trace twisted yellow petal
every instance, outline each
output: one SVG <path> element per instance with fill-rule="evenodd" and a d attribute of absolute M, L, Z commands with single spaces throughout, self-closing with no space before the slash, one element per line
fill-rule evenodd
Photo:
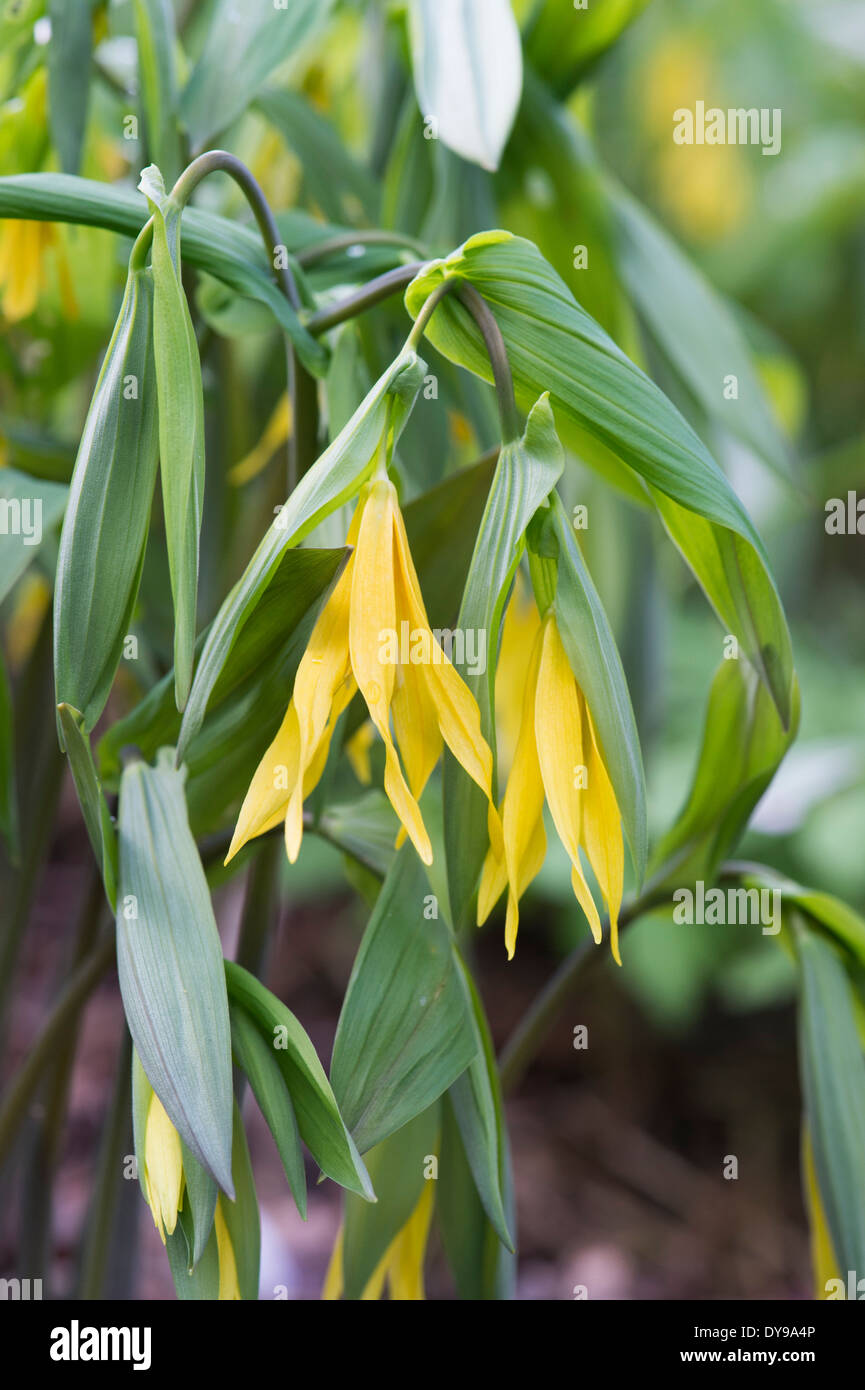
<path fill-rule="evenodd" d="M 603 761 L 590 712 L 581 695 L 584 714 L 585 741 L 587 754 L 587 784 L 584 799 L 582 825 L 583 843 L 606 905 L 609 917 L 611 949 L 617 964 L 622 964 L 618 943 L 618 918 L 622 903 L 624 872 L 624 850 L 620 813 L 611 782 Z"/>

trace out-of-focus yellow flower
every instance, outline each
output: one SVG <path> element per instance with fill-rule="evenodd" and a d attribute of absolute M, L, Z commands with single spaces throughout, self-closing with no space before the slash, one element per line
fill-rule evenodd
<path fill-rule="evenodd" d="M 433 1181 L 427 1180 L 424 1184 L 423 1192 L 411 1216 L 388 1248 L 368 1282 L 361 1296 L 362 1301 L 380 1300 L 386 1284 L 391 1301 L 421 1301 L 425 1299 L 423 1267 L 433 1206 Z M 339 1229 L 322 1293 L 323 1300 L 338 1300 L 343 1294 L 343 1228 Z"/>
<path fill-rule="evenodd" d="M 20 670 L 33 650 L 47 612 L 51 604 L 52 590 L 45 577 L 32 568 L 19 582 L 14 599 L 14 605 L 7 624 L 7 651 L 10 667 L 14 671 Z"/>
<path fill-rule="evenodd" d="M 372 780 L 372 773 L 370 755 L 370 751 L 375 739 L 375 731 L 370 721 L 366 720 L 345 743 L 345 750 L 352 768 L 359 782 L 365 785 L 370 785 Z"/>
<path fill-rule="evenodd" d="M 235 485 L 239 486 L 249 481 L 264 470 L 277 450 L 288 441 L 291 428 L 291 409 L 288 396 L 285 392 L 276 404 L 259 441 L 247 455 L 230 470 L 229 479 Z"/>
<path fill-rule="evenodd" d="M 171 1234 L 175 1230 L 178 1214 L 182 1207 L 184 1179 L 181 1138 L 168 1116 L 155 1091 L 151 1097 L 146 1119 L 143 1185 L 156 1227 L 164 1245 L 166 1241 L 166 1233 Z"/>
<path fill-rule="evenodd" d="M 589 709 L 568 662 L 552 609 L 538 623 L 523 682 L 522 714 L 515 752 L 502 805 L 504 853 L 499 855 L 492 844 L 483 866 L 478 899 L 478 923 L 484 922 L 503 891 L 508 890 L 505 940 L 509 959 L 514 955 L 519 919 L 519 899 L 542 866 L 546 850 L 543 810 L 545 798 L 558 834 L 570 858 L 572 887 L 598 943 L 602 938 L 600 917 L 582 869 L 580 847 L 585 851 L 599 885 L 609 915 L 612 953 L 619 964 L 618 919 L 623 892 L 624 852 L 620 815 L 612 786 L 602 758 Z"/>
<path fill-rule="evenodd" d="M 36 308 L 41 290 L 45 284 L 44 261 L 46 249 L 56 241 L 56 233 L 52 225 L 46 222 L 10 219 L 0 227 L 0 301 L 4 318 L 10 323 L 17 322 L 29 316 Z"/>
<path fill-rule="evenodd" d="M 385 749 L 384 788 L 402 825 L 397 845 L 408 835 L 425 864 L 432 863 L 432 847 L 417 802 L 445 744 L 489 799 L 488 825 L 491 841 L 502 854 L 501 825 L 492 797 L 492 754 L 481 732 L 478 705 L 430 629 L 394 486 L 385 476 L 378 476 L 363 488 L 346 541 L 354 550 L 320 614 L 298 668 L 292 698 L 279 732 L 259 765 L 244 802 L 226 862 L 249 840 L 284 821 L 289 862 L 295 862 L 302 842 L 302 803 L 322 775 L 335 725 L 358 688 Z"/>

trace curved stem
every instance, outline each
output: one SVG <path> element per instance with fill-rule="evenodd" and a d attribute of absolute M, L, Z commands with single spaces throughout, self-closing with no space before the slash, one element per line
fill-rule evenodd
<path fill-rule="evenodd" d="M 457 297 L 474 319 L 483 336 L 492 369 L 501 423 L 503 442 L 507 443 L 519 437 L 522 429 L 515 399 L 513 380 L 503 336 L 493 313 L 488 304 L 473 286 L 463 281 L 457 291 Z"/>
<path fill-rule="evenodd" d="M 320 310 L 310 316 L 305 322 L 305 326 L 312 335 L 317 336 L 331 328 L 356 316 L 402 289 L 424 268 L 424 262 L 414 262 L 398 267 L 370 281 L 359 290 L 339 303 Z"/>
<path fill-rule="evenodd" d="M 170 200 L 184 208 L 197 185 L 212 172 L 224 172 L 234 179 L 243 192 L 259 226 L 275 279 L 293 308 L 297 311 L 302 305 L 294 276 L 289 266 L 280 267 L 275 264 L 276 250 L 283 245 L 274 216 L 261 187 L 247 166 L 233 154 L 223 150 L 211 150 L 194 159 L 179 177 L 171 191 Z"/>

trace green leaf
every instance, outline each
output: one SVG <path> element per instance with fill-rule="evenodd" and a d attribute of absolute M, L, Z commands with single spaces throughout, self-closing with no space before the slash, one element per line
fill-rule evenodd
<path fill-rule="evenodd" d="M 559 495 L 552 496 L 551 527 L 557 557 L 556 620 L 568 660 L 588 704 L 621 815 L 638 882 L 642 882 L 647 858 L 647 825 L 645 784 L 639 738 L 626 680 L 612 630 L 577 543 L 577 539 Z"/>
<path fill-rule="evenodd" d="M 174 52 L 176 43 L 175 22 L 171 0 L 134 0 L 135 31 L 138 49 L 138 71 L 148 155 L 151 162 L 159 166 L 166 178 L 173 181 L 180 172 L 181 155 L 179 133 L 177 128 L 178 92 Z"/>
<path fill-rule="evenodd" d="M 20 833 L 15 769 L 15 748 L 14 715 L 10 687 L 4 659 L 0 650 L 0 833 L 6 841 L 9 857 L 13 864 L 18 864 L 20 852 Z"/>
<path fill-rule="evenodd" d="M 100 868 L 107 897 L 112 909 L 116 910 L 116 898 L 118 863 L 117 838 L 108 807 L 94 766 L 89 739 L 84 729 L 83 716 L 69 705 L 59 704 L 58 715 L 70 768 L 93 851 Z"/>
<path fill-rule="evenodd" d="M 519 105 L 522 82 L 522 53 L 518 29 L 509 0 L 410 0 L 408 10 L 413 74 L 421 115 L 425 122 L 434 121 L 436 137 L 462 157 L 492 171 L 497 168 Z"/>
<path fill-rule="evenodd" d="M 119 662 L 137 597 L 149 524 L 158 458 L 157 388 L 153 348 L 153 283 L 150 271 L 130 269 L 123 301 L 87 415 L 70 488 L 57 565 L 54 605 L 54 659 L 57 700 L 81 711 L 88 731 L 103 712 Z"/>
<path fill-rule="evenodd" d="M 183 1234 L 188 1242 L 185 1264 L 190 1271 L 198 1264 L 204 1254 L 212 1228 L 217 1192 L 216 1183 L 181 1139 L 182 1160 L 185 1184 L 182 1197 L 184 1221 L 182 1225 Z M 154 1093 L 137 1053 L 133 1047 L 132 1052 L 132 1111 L 134 1144 L 139 1182 L 144 1200 L 148 1200 L 144 1184 L 146 1156 L 146 1126 L 149 1109 Z"/>
<path fill-rule="evenodd" d="M 741 661 L 723 659 L 713 681 L 693 783 L 685 805 L 668 833 L 657 843 L 650 866 L 651 881 L 681 884 L 701 878 L 711 880 L 742 834 L 755 807 L 769 785 L 798 729 L 798 688 L 794 689 L 793 715 L 789 732 L 782 729 L 777 712 L 764 688 Z"/>
<path fill-rule="evenodd" d="M 69 490 L 63 485 L 46 481 L 4 466 L 0 471 L 0 576 L 0 603 L 4 599 L 38 553 L 44 537 L 62 518 Z"/>
<path fill-rule="evenodd" d="M 90 84 L 93 14 L 94 0 L 48 0 L 48 14 L 51 24 L 51 35 L 47 58 L 49 79 L 49 115 L 52 140 L 65 173 L 76 174 L 79 166 L 85 131 Z"/>
<path fill-rule="evenodd" d="M 291 4 L 275 6 L 272 0 L 246 0 L 242 7 L 233 0 L 218 0 L 215 10 L 210 16 L 203 49 L 181 97 L 181 112 L 194 147 L 200 149 L 241 115 L 274 70 L 295 54 L 297 50 L 327 20 L 333 0 L 291 0 Z"/>
<path fill-rule="evenodd" d="M 380 197 L 373 175 L 354 158 L 334 126 L 317 111 L 304 96 L 286 89 L 274 89 L 262 92 L 254 106 L 279 131 L 299 162 L 305 195 L 330 222 L 356 224 L 360 221 L 375 222 Z"/>
<path fill-rule="evenodd" d="M 843 1271 L 865 1269 L 865 1205 L 861 1199 L 865 1184 L 865 1062 L 856 1027 L 850 983 L 834 947 L 814 933 L 802 928 L 795 932 L 801 976 L 801 996 L 799 1035 L 800 1065 L 807 1122 L 811 1132 L 818 1185 L 839 1268 Z"/>
<path fill-rule="evenodd" d="M 739 438 L 785 479 L 790 475 L 790 452 L 775 420 L 746 341 L 729 306 L 654 220 L 621 187 L 606 179 L 618 243 L 618 268 L 632 299 L 652 335 L 675 370 L 710 419 Z M 736 401 L 723 398 L 726 376 L 735 375 L 739 387 Z"/>
<path fill-rule="evenodd" d="M 578 305 L 564 283 L 533 244 L 501 230 L 476 234 L 444 260 L 432 262 L 408 286 L 405 305 L 414 318 L 430 293 L 447 278 L 467 279 L 488 300 L 504 337 L 519 401 L 527 407 L 547 389 L 554 407 L 604 442 L 644 479 L 689 509 L 741 534 L 762 554 L 762 545 L 746 512 L 699 438 L 658 388 Z M 431 342 L 449 358 L 490 382 L 493 376 L 479 329 L 453 294 L 438 307 L 426 331 Z"/>
<path fill-rule="evenodd" d="M 360 1299 L 366 1286 L 392 1242 L 415 1211 L 426 1181 L 425 1170 L 429 1157 L 436 1157 L 439 1135 L 439 1106 L 437 1101 L 396 1132 L 370 1150 L 366 1156 L 370 1177 L 380 1198 L 374 1205 L 346 1195 L 342 1259 L 344 1287 L 343 1297 L 348 1300 Z"/>
<path fill-rule="evenodd" d="M 258 1205 L 246 1136 L 239 1109 L 235 1102 L 233 1113 L 232 1171 L 236 1194 L 235 1200 L 229 1200 L 222 1194 L 219 1201 L 234 1253 L 240 1293 L 244 1300 L 254 1301 L 258 1299 L 260 1264 L 260 1222 Z"/>
<path fill-rule="evenodd" d="M 191 780 L 219 754 L 219 748 L 210 744 L 205 758 L 203 734 L 208 732 L 217 713 L 261 686 L 274 687 L 273 715 L 281 721 L 290 694 L 285 672 L 296 649 L 298 629 L 307 630 L 305 620 L 336 575 L 347 551 L 303 549 L 286 552 L 249 623 L 244 627 L 214 685 L 203 730 L 191 743 L 186 758 Z M 173 697 L 174 678 L 170 673 L 155 685 L 127 717 L 111 726 L 99 744 L 100 765 L 107 780 L 117 776 L 121 753 L 125 745 L 136 745 L 147 759 L 154 757 L 158 748 L 176 742 L 182 720 Z M 195 653 L 199 657 L 208 634 L 200 635 Z M 225 756 L 231 751 L 227 743 L 222 750 Z"/>
<path fill-rule="evenodd" d="M 409 843 L 399 853 L 381 889 L 355 961 L 335 1037 L 331 1074 L 340 1108 L 360 1150 L 366 1152 L 426 1109 L 472 1061 L 477 1047 L 468 1002 L 453 953 L 450 930 L 440 915 L 422 864 Z"/>
<path fill-rule="evenodd" d="M 476 1056 L 468 1068 L 450 1087 L 448 1094 L 459 1128 L 467 1160 L 486 1214 L 498 1237 L 509 1250 L 514 1251 L 514 1243 L 505 1209 L 505 1178 L 507 1141 L 498 1071 L 491 1038 L 482 1003 L 471 975 L 463 961 L 456 957 L 470 1002 L 477 1049 Z"/>
<path fill-rule="evenodd" d="M 760 557 L 744 539 L 732 531 L 712 526 L 702 518 L 689 512 L 652 488 L 651 494 L 666 529 L 694 573 L 727 632 L 736 636 L 744 652 L 772 696 L 785 729 L 789 727 L 792 716 L 794 672 L 790 636 L 774 582 Z"/>
<path fill-rule="evenodd" d="M 178 757 L 182 758 L 200 728 L 215 685 L 238 636 L 264 596 L 286 551 L 298 545 L 327 515 L 355 495 L 373 467 L 394 401 L 397 418 L 410 410 L 426 368 L 414 352 L 406 349 L 378 380 L 339 435 L 301 479 L 267 531 L 242 576 L 226 598 L 213 623 L 204 646 L 185 713 L 178 746 Z M 398 433 L 399 417 L 393 431 Z"/>
<path fill-rule="evenodd" d="M 446 1094 L 442 1103 L 442 1131 L 436 1213 L 445 1252 L 460 1298 L 467 1301 L 511 1300 L 514 1296 L 516 1259 L 501 1242 L 483 1208 L 467 1156 L 450 1096 Z M 513 1208 L 510 1163 L 505 1135 L 503 1174 L 509 1214 Z"/>
<path fill-rule="evenodd" d="M 122 777 L 118 822 L 119 876 L 117 923 L 117 951 L 120 988 L 132 1038 L 150 1082 L 184 1141 L 227 1193 L 231 1194 L 231 1063 L 228 1006 L 220 942 L 202 866 L 187 822 L 182 773 L 173 769 L 171 750 L 163 750 L 154 769 L 141 762 L 128 765 Z"/>
<path fill-rule="evenodd" d="M 307 368 L 320 377 L 327 370 L 328 350 L 308 333 L 276 284 L 260 238 L 253 229 L 199 209 L 186 207 L 182 216 L 185 261 L 210 273 L 238 292 L 266 305 L 290 339 Z M 149 217 L 145 201 L 130 188 L 52 173 L 37 173 L 0 178 L 0 216 L 95 225 L 135 238 Z"/>
<path fill-rule="evenodd" d="M 245 1074 L 276 1144 L 291 1191 L 301 1217 L 306 1220 L 306 1181 L 298 1127 L 290 1095 L 273 1052 L 255 1026 L 240 1007 L 231 1004 L 230 1013 L 233 1051 L 237 1064 Z"/>
<path fill-rule="evenodd" d="M 502 445 L 473 553 L 458 620 L 459 629 L 484 634 L 485 671 L 473 675 L 463 665 L 459 672 L 478 702 L 483 734 L 495 751 L 494 694 L 496 661 L 503 614 L 510 587 L 525 543 L 524 533 L 535 512 L 555 486 L 563 468 L 563 455 L 546 393 L 532 406 L 522 438 Z M 450 906 L 455 922 L 465 922 L 488 844 L 483 794 L 451 756 L 446 757 L 444 774 L 445 822 Z"/>
<path fill-rule="evenodd" d="M 181 261 L 179 212 L 165 197 L 160 173 L 153 165 L 143 172 L 140 187 L 146 193 L 154 218 L 152 257 L 154 295 L 153 338 L 158 406 L 160 466 L 169 565 L 174 611 L 174 654 L 175 692 L 178 708 L 184 709 L 191 685 L 195 640 L 200 530 L 202 521 L 205 473 L 203 392 L 197 343 L 180 274 Z"/>
<path fill-rule="evenodd" d="M 301 1136 L 324 1173 L 342 1186 L 370 1200 L 375 1200 L 367 1172 L 343 1120 L 333 1092 L 313 1046 L 301 1025 L 288 1008 L 248 972 L 236 964 L 226 961 L 224 967 L 230 997 L 255 1023 L 273 1052 L 291 1096 Z"/>

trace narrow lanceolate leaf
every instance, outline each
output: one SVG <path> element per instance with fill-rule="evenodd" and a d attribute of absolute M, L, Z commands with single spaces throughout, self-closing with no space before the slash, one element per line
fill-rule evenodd
<path fill-rule="evenodd" d="M 240 580 L 230 592 L 213 622 L 199 662 L 178 741 L 178 758 L 183 758 L 190 742 L 200 728 L 215 685 L 237 638 L 269 587 L 285 552 L 299 543 L 322 519 L 356 494 L 374 464 L 390 410 L 395 435 L 413 403 L 427 368 L 412 350 L 406 350 L 395 360 L 367 395 L 347 424 L 308 472 L 303 476 L 267 531 Z"/>
<path fill-rule="evenodd" d="M 159 166 L 165 178 L 173 181 L 180 172 L 180 143 L 177 125 L 178 93 L 175 63 L 175 21 L 171 0 L 134 0 L 135 31 L 138 49 L 138 71 L 148 153 L 151 161 Z"/>
<path fill-rule="evenodd" d="M 616 797 L 638 881 L 642 881 L 647 859 L 647 821 L 645 784 L 640 744 L 628 688 L 613 632 L 580 551 L 572 524 L 557 493 L 551 499 L 549 535 L 554 545 L 557 564 L 557 582 L 555 602 L 556 621 L 569 662 L 586 699 Z"/>
<path fill-rule="evenodd" d="M 107 897 L 113 910 L 116 906 L 116 896 L 118 857 L 116 834 L 94 764 L 89 739 L 83 727 L 83 717 L 69 705 L 61 704 L 58 708 L 58 715 L 67 756 L 93 851 L 101 871 Z"/>
<path fill-rule="evenodd" d="M 348 1189 L 370 1200 L 375 1200 L 367 1171 L 344 1122 L 329 1082 L 309 1037 L 291 1011 L 251 974 L 236 964 L 225 961 L 225 973 L 230 997 L 253 1021 L 272 1050 L 290 1094 L 301 1136 L 324 1174 Z"/>
<path fill-rule="evenodd" d="M 59 154 L 64 173 L 76 174 L 80 163 L 87 113 L 90 78 L 94 0 L 49 0 L 48 13 L 51 23 L 51 35 L 48 53 L 50 126 L 53 143 Z"/>
<path fill-rule="evenodd" d="M 755 807 L 766 790 L 797 732 L 799 712 L 798 686 L 795 687 L 790 730 L 784 731 L 768 692 L 744 662 L 723 659 L 714 678 L 708 702 L 702 742 L 688 799 L 675 822 L 654 848 L 650 869 L 651 881 L 683 884 L 702 878 L 710 881 L 723 859 L 733 851 Z"/>
<path fill-rule="evenodd" d="M 379 1199 L 375 1204 L 366 1203 L 353 1196 L 346 1196 L 342 1254 L 343 1272 L 343 1297 L 348 1300 L 360 1299 L 368 1283 L 389 1247 L 415 1210 L 426 1182 L 436 1180 L 430 1164 L 436 1162 L 439 1142 L 439 1106 L 438 1101 L 369 1152 L 366 1159 Z"/>
<path fill-rule="evenodd" d="M 774 701 L 784 728 L 789 728 L 792 715 L 794 673 L 790 635 L 774 582 L 760 557 L 743 537 L 733 531 L 719 528 L 688 511 L 654 489 L 649 490 L 666 529 L 692 570 L 728 633 L 734 635 Z"/>
<path fill-rule="evenodd" d="M 0 651 L 0 833 L 5 841 L 10 859 L 17 864 L 20 848 L 18 806 L 15 772 L 13 707 L 9 682 L 4 659 Z"/>
<path fill-rule="evenodd" d="M 711 524 L 710 532 L 717 547 L 729 553 L 732 542 L 715 532 L 730 531 L 747 544 L 737 546 L 725 570 L 738 569 L 737 628 L 732 629 L 746 647 L 753 645 L 744 615 L 753 596 L 762 611 L 761 627 L 773 636 L 760 638 L 761 670 L 785 724 L 789 721 L 793 677 L 781 604 L 768 573 L 763 546 L 742 504 L 697 435 L 657 387 L 577 304 L 567 287 L 532 243 L 499 230 L 475 235 L 450 256 L 425 268 L 406 290 L 406 305 L 413 317 L 437 286 L 446 278 L 468 279 L 489 302 L 504 336 L 519 400 L 530 403 L 542 389 L 549 389 L 553 406 L 602 442 L 665 499 Z M 448 357 L 490 381 L 491 370 L 480 332 L 457 298 L 449 295 L 437 309 L 426 331 L 431 341 Z M 703 583 L 699 547 L 689 543 L 686 556 Z"/>
<path fill-rule="evenodd" d="M 466 1156 L 487 1217 L 504 1245 L 513 1252 L 514 1242 L 505 1208 L 505 1179 L 507 1139 L 504 1123 L 503 1108 L 496 1060 L 483 1007 L 470 973 L 458 956 L 458 964 L 470 1002 L 477 1047 L 476 1056 L 468 1068 L 450 1087 L 448 1094 L 460 1131 Z"/>
<path fill-rule="evenodd" d="M 806 1117 L 812 1140 L 817 1181 L 834 1250 L 841 1272 L 865 1268 L 865 1208 L 861 1199 L 865 1184 L 865 1060 L 857 1032 L 850 982 L 834 946 L 804 927 L 795 933 L 801 974 L 800 1026 L 799 1030 L 800 1062 Z"/>
<path fill-rule="evenodd" d="M 154 316 L 153 333 L 159 424 L 159 448 L 167 546 L 175 620 L 174 647 L 175 694 L 179 710 L 185 707 L 191 684 L 195 638 L 199 548 L 204 488 L 204 409 L 199 354 L 186 297 L 180 277 L 180 213 L 165 196 L 160 173 L 152 165 L 142 174 L 141 189 L 146 193 L 154 219 L 152 261 L 154 292 Z"/>
<path fill-rule="evenodd" d="M 533 243 L 501 230 L 474 235 L 446 259 L 432 262 L 408 285 L 405 303 L 413 318 L 435 288 L 448 277 L 469 280 L 491 305 L 504 338 L 519 400 L 528 407 L 543 389 L 549 390 L 552 404 L 607 445 L 646 480 L 690 510 L 737 531 L 762 552 L 761 543 L 742 504 L 696 434 L 654 383 L 631 361 L 577 303 L 567 287 Z M 449 358 L 489 381 L 493 377 L 479 329 L 453 294 L 438 307 L 426 332 L 431 342 Z"/>
<path fill-rule="evenodd" d="M 510 0 L 410 0 L 409 15 L 413 74 L 421 114 L 444 144 L 466 159 L 493 171 L 497 168 L 519 105 L 522 82 L 522 56 L 520 39 Z"/>
<path fill-rule="evenodd" d="M 564 460 L 546 393 L 533 405 L 522 438 L 504 444 L 500 451 L 467 578 L 457 625 L 463 632 L 473 632 L 485 656 L 483 672 L 469 671 L 464 662 L 459 671 L 478 701 L 483 735 L 495 750 L 494 697 L 495 671 L 502 617 L 509 590 L 524 544 L 524 533 L 532 517 L 560 478 Z M 465 919 L 488 845 L 483 793 L 450 755 L 445 760 L 445 828 L 451 913 L 458 924 Z"/>
<path fill-rule="evenodd" d="M 343 1115 L 363 1153 L 425 1110 L 468 1066 L 478 1050 L 468 1001 L 453 953 L 449 928 L 441 916 L 422 864 L 409 843 L 399 853 L 381 889 L 355 961 L 337 1029 L 332 1062 L 332 1081 Z"/>
<path fill-rule="evenodd" d="M 117 949 L 120 986 L 132 1038 L 148 1078 L 183 1140 L 226 1192 L 231 1194 L 231 1057 L 228 1007 L 221 949 L 210 897 L 198 852 L 188 827 L 181 772 L 174 770 L 171 750 L 162 750 L 155 768 L 137 762 L 126 768 L 121 784 L 118 827 L 119 879 L 117 914 Z"/>
<path fill-rule="evenodd" d="M 274 5 L 273 0 L 247 0 L 241 5 L 235 0 L 219 0 L 209 18 L 203 50 L 182 93 L 181 110 L 194 147 L 201 148 L 217 133 L 224 130 L 241 115 L 274 70 L 292 56 L 303 42 L 325 21 L 332 6 L 332 0 L 292 0 L 287 4 Z"/>
<path fill-rule="evenodd" d="M 105 705 L 119 663 L 137 595 L 148 530 L 158 457 L 157 393 L 153 346 L 153 284 L 150 270 L 132 268 L 129 273 L 121 310 L 100 372 L 77 455 L 62 533 L 56 575 L 54 605 L 54 657 L 57 700 L 81 711 L 88 731 L 96 723 Z"/>
<path fill-rule="evenodd" d="M 446 1256 L 460 1299 L 468 1301 L 511 1300 L 514 1296 L 516 1257 L 502 1242 L 488 1218 L 481 1201 L 449 1093 L 441 1100 L 442 1130 L 436 1208 L 437 1222 Z M 506 1209 L 513 1225 L 513 1194 L 506 1134 L 504 1134 L 503 1165 L 503 1181 Z"/>
<path fill-rule="evenodd" d="M 295 1203 L 302 1218 L 306 1219 L 306 1182 L 299 1131 L 290 1095 L 273 1050 L 241 1007 L 231 1004 L 230 1011 L 233 1050 L 236 1062 L 246 1076 L 276 1144 Z"/>
<path fill-rule="evenodd" d="M 0 471 L 0 603 L 4 599 L 38 553 L 43 540 L 54 528 L 63 515 L 69 491 L 65 485 L 46 481 L 5 466 Z"/>
<path fill-rule="evenodd" d="M 201 268 L 243 295 L 265 304 L 292 341 L 306 367 L 318 376 L 325 374 L 329 360 L 326 346 L 315 339 L 304 327 L 273 279 L 273 269 L 266 257 L 260 236 L 253 229 L 200 209 L 187 207 L 183 215 L 184 253 L 189 263 Z M 67 222 L 97 226 L 135 237 L 149 217 L 145 199 L 127 187 L 52 173 L 36 173 L 0 178 L 0 217 Z"/>

